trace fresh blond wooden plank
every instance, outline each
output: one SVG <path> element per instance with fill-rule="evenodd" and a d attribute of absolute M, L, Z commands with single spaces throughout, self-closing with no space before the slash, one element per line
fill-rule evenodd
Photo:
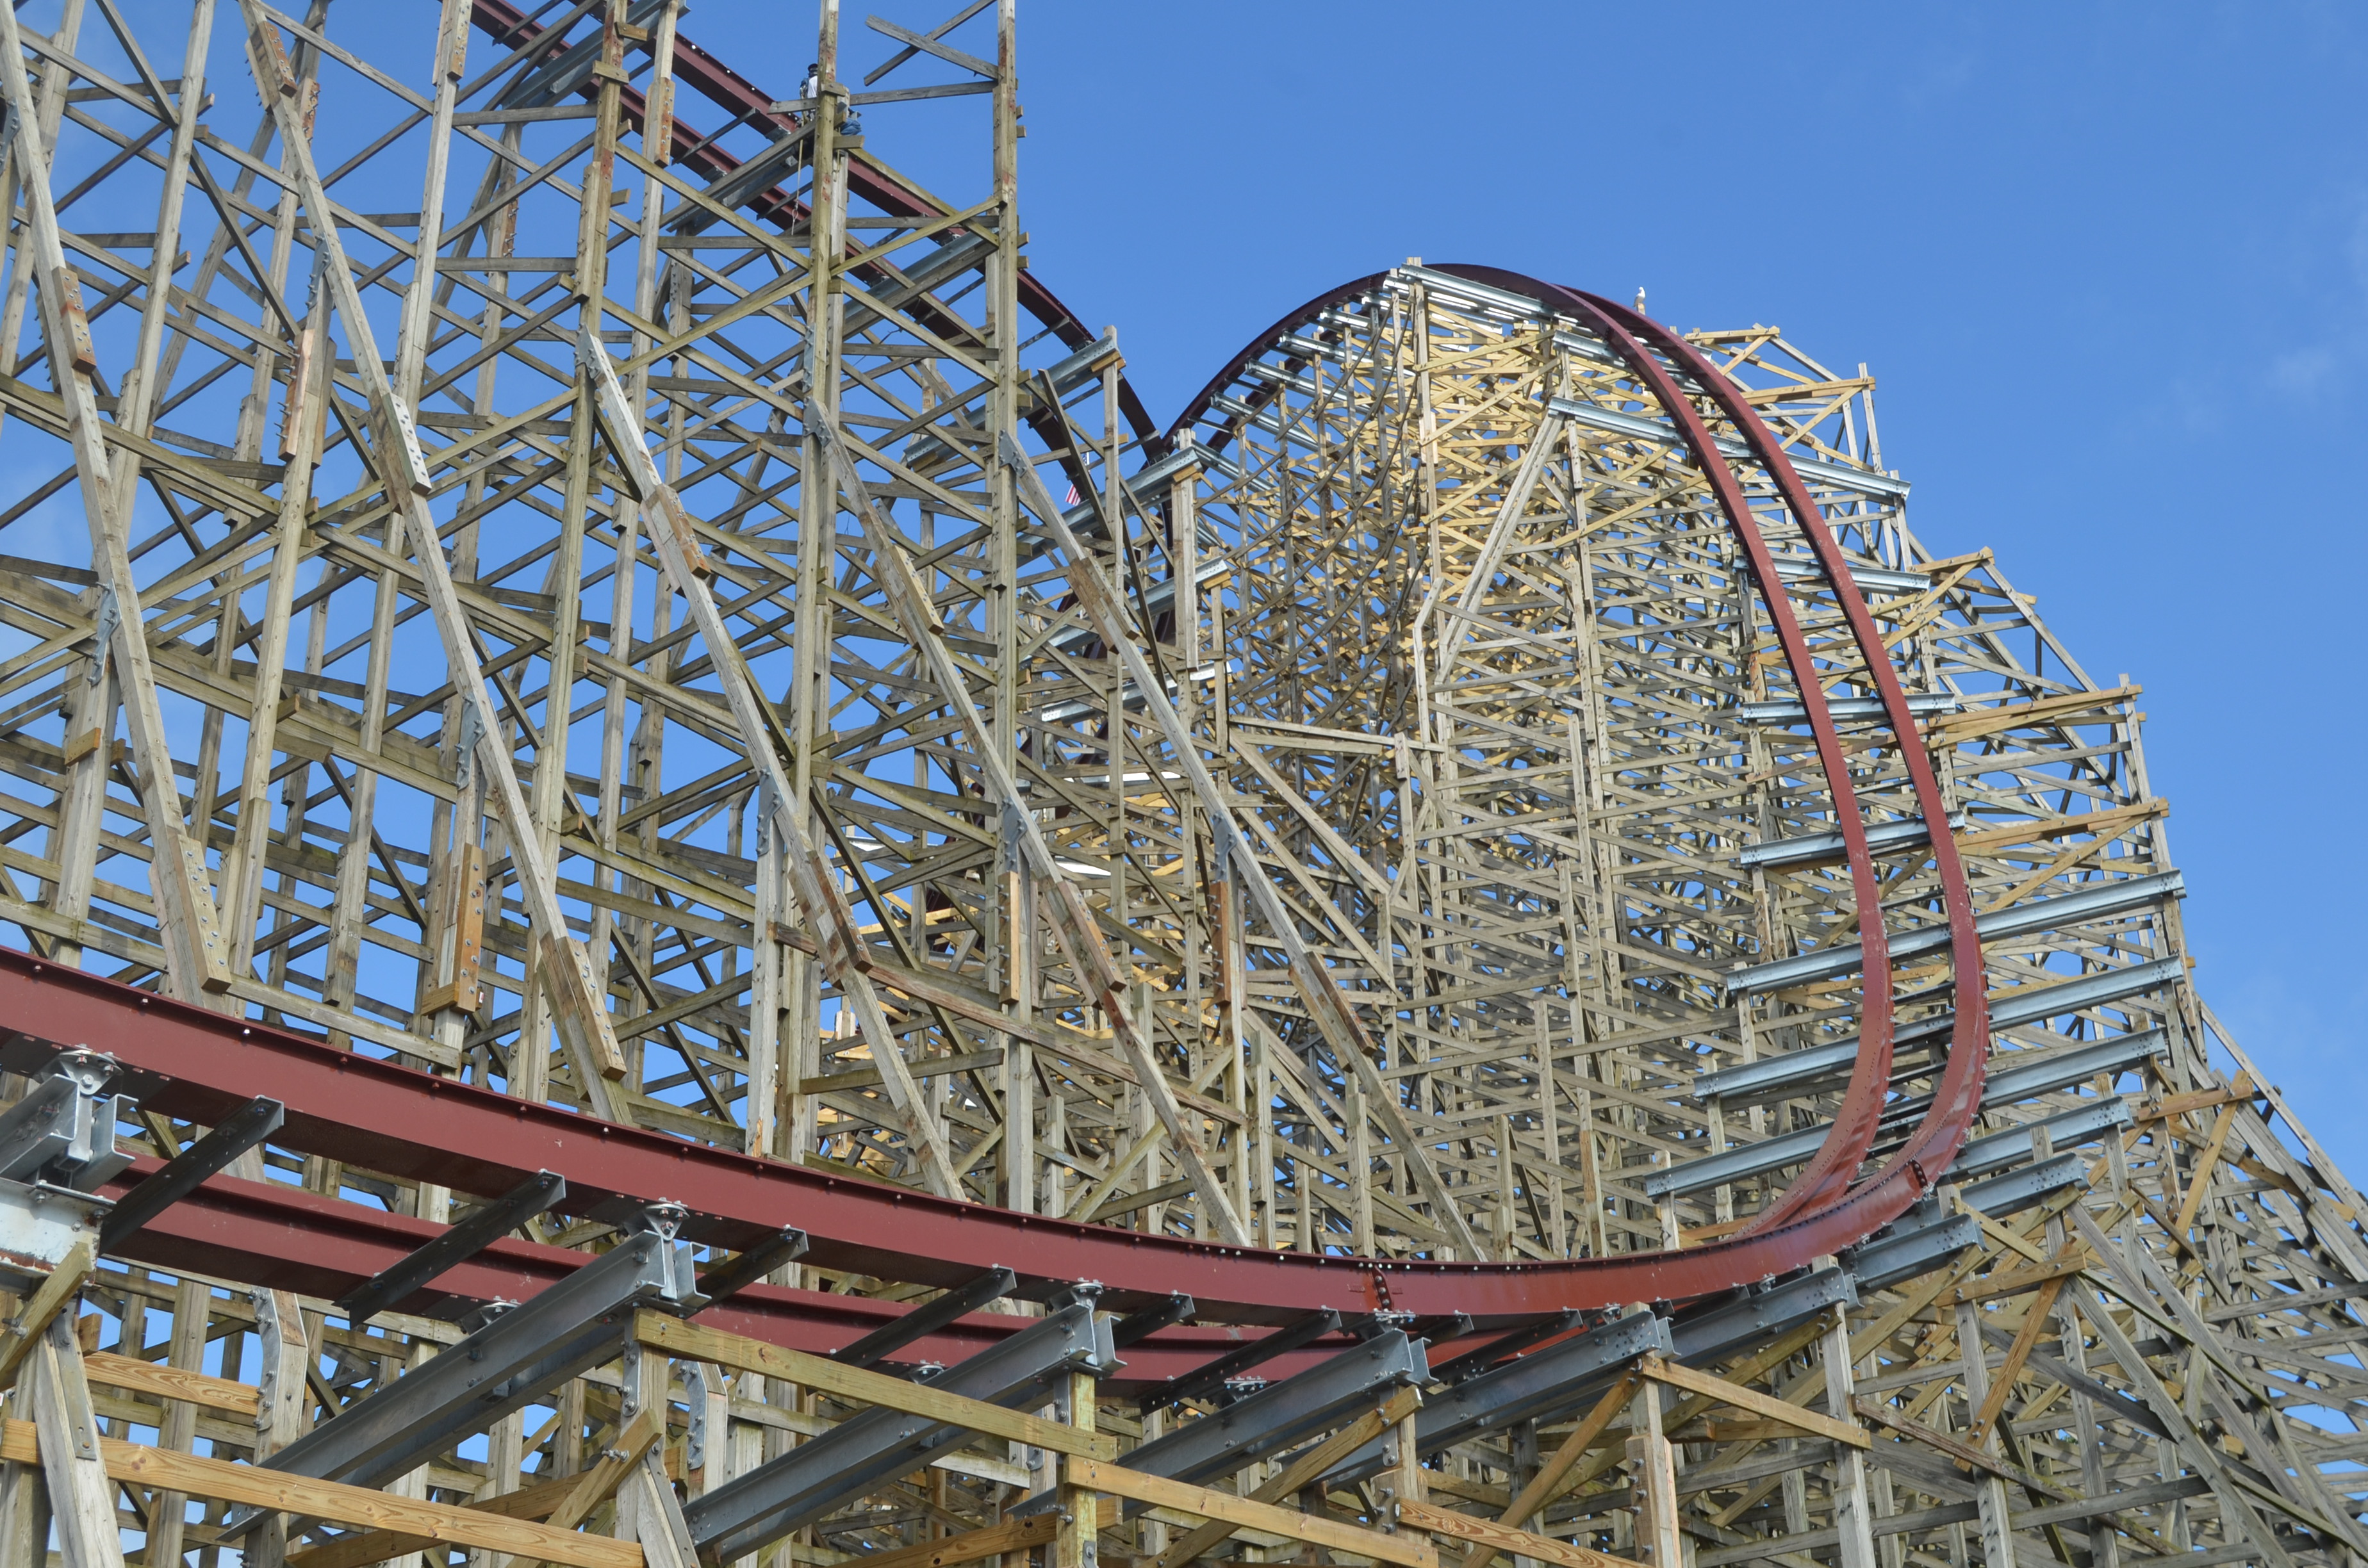
<path fill-rule="evenodd" d="M 101 1439 L 101 1456 L 111 1479 L 218 1500 L 315 1517 L 344 1526 L 422 1536 L 431 1543 L 483 1548 L 575 1568 L 643 1568 L 639 1546 L 452 1506 L 393 1496 L 375 1490 L 283 1474 L 245 1464 L 182 1454 L 111 1438 Z M 33 1423 L 11 1419 L 0 1432 L 0 1459 L 28 1464 L 40 1463 L 39 1444 Z"/>
<path fill-rule="evenodd" d="M 1983 1471 L 2013 1480 L 2016 1474 L 1995 1457 L 1911 1419 L 1876 1401 L 1864 1398 L 1854 1398 L 1851 1404 L 1860 1415 L 1911 1439 L 1922 1442 L 1954 1460 L 1961 1467 Z"/>
<path fill-rule="evenodd" d="M 1403 1498 L 1397 1503 L 1397 1517 L 1401 1525 L 1474 1542 L 1491 1551 L 1560 1564 L 1564 1568 L 1644 1568 L 1632 1561 L 1550 1539 L 1498 1522 L 1477 1518 Z"/>
<path fill-rule="evenodd" d="M 2059 1280 L 2084 1271 L 2093 1261 L 2082 1247 L 2077 1245 L 2067 1250 L 2071 1256 L 2041 1267 L 1995 1274 L 1983 1278 L 1970 1280 L 1952 1290 L 1945 1290 L 1939 1298 L 1939 1304 L 1953 1306 L 1959 1302 L 1995 1299 L 2036 1290 L 2053 1280 Z"/>
<path fill-rule="evenodd" d="M 2003 1363 L 1996 1374 L 1981 1408 L 1966 1431 L 1976 1447 L 2002 1414 L 2024 1365 L 2046 1328 L 2049 1313 L 2065 1285 L 2063 1277 L 2046 1281 L 2026 1308 L 2024 1321 Z"/>
<path fill-rule="evenodd" d="M 427 1537 L 398 1532 L 372 1531 L 303 1549 L 289 1555 L 286 1568 L 361 1568 L 434 1545 Z M 570 1476 L 465 1505 L 467 1510 L 507 1518 L 545 1519 L 578 1483 L 579 1478 Z"/>
<path fill-rule="evenodd" d="M 2135 1119 L 2141 1122 L 2176 1118 L 2195 1110 L 2216 1108 L 2236 1100 L 2250 1098 L 2260 1091 L 2248 1073 L 2241 1073 L 2228 1087 L 2200 1090 L 2165 1097 L 2155 1103 L 2141 1105 L 2135 1113 Z"/>
<path fill-rule="evenodd" d="M 645 1407 L 604 1451 L 598 1462 L 579 1478 L 575 1485 L 548 1517 L 553 1528 L 574 1528 L 619 1489 L 630 1470 L 638 1463 L 652 1444 L 662 1439 L 666 1432 L 666 1407 L 663 1403 Z"/>
<path fill-rule="evenodd" d="M 1498 1524 L 1519 1531 L 1548 1503 L 1569 1474 L 1632 1399 L 1640 1379 L 1631 1372 L 1619 1379 L 1605 1392 L 1500 1515 Z M 1487 1568 L 1498 1552 L 1498 1544 L 1480 1540 L 1461 1564 L 1461 1568 Z"/>
<path fill-rule="evenodd" d="M 1930 720 L 1925 726 L 1929 737 L 1936 744 L 1952 744 L 2030 724 L 2066 718 L 2070 715 L 2124 702 L 2143 693 L 2142 686 L 2133 684 L 2108 688 L 1975 708 Z"/>
<path fill-rule="evenodd" d="M 1251 1501 L 1275 1504 L 1321 1477 L 1345 1458 L 1421 1406 L 1419 1389 L 1401 1389 L 1376 1410 L 1371 1411 L 1293 1459 L 1282 1471 L 1261 1484 L 1251 1494 Z M 1218 1520 L 1202 1524 L 1169 1547 L 1154 1568 L 1179 1568 L 1206 1552 L 1234 1532 L 1227 1521 Z"/>
<path fill-rule="evenodd" d="M 1395 1536 L 1351 1526 L 1217 1491 L 1071 1455 L 1064 1462 L 1064 1478 L 1069 1484 L 1276 1535 L 1408 1568 L 1439 1568 L 1437 1551 L 1419 1537 Z"/>
<path fill-rule="evenodd" d="M 655 1312 L 638 1312 L 633 1332 L 640 1342 L 676 1356 L 780 1379 L 871 1404 L 882 1405 L 989 1436 L 1083 1458 L 1114 1459 L 1117 1451 L 1115 1439 L 858 1368 L 749 1338 L 693 1325 Z"/>
<path fill-rule="evenodd" d="M 895 1551 L 863 1556 L 860 1568 L 946 1568 L 1037 1547 L 1054 1540 L 1060 1520 L 1053 1514 L 1042 1514 L 968 1531 L 951 1537 Z"/>
<path fill-rule="evenodd" d="M 1648 1354 L 1638 1361 L 1637 1372 L 1647 1379 L 1777 1421 L 1803 1431 L 1861 1449 L 1871 1448 L 1872 1438 L 1857 1423 L 1818 1415 L 1770 1395 Z"/>
<path fill-rule="evenodd" d="M 2001 847 L 2079 834 L 2112 836 L 2128 827 L 2168 815 L 2169 801 L 2157 799 L 2106 811 L 2051 817 L 1956 835 L 1956 844 L 1963 854 L 1985 854 Z"/>
<path fill-rule="evenodd" d="M 181 1401 L 205 1407 L 252 1416 L 258 1408 L 258 1394 L 253 1387 L 232 1380 L 217 1378 L 108 1352 L 93 1351 L 85 1354 L 85 1376 L 91 1382 L 165 1400 Z"/>

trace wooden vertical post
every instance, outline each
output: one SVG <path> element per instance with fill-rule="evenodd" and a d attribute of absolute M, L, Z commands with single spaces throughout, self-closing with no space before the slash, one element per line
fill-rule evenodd
<path fill-rule="evenodd" d="M 1872 1528 L 1873 1517 L 1864 1457 L 1857 1448 L 1837 1444 L 1836 1472 L 1833 1487 L 1835 1524 L 1838 1532 L 1841 1568 L 1877 1568 Z M 1838 1420 L 1855 1421 L 1851 1407 L 1854 1381 L 1847 1313 L 1836 1307 L 1821 1346 L 1828 1414 Z"/>
<path fill-rule="evenodd" d="M 545 702 L 526 801 L 531 824 L 511 824 L 514 835 L 533 835 L 543 864 L 555 864 L 564 809 L 574 809 L 566 776 L 575 685 L 584 655 L 577 645 L 582 619 L 584 540 L 589 518 L 597 416 L 589 392 L 579 380 L 571 421 L 561 514 L 547 579 L 553 602 L 546 655 Z M 598 325 L 606 294 L 608 248 L 621 109 L 624 0 L 607 0 L 599 40 L 601 71 L 596 72 L 594 148 L 583 177 L 575 246 L 576 285 L 584 313 Z M 564 918 L 553 921 L 552 909 L 530 912 L 525 986 L 516 1051 L 541 1055 L 561 1008 L 607 1008 L 610 955 L 575 947 Z M 578 1061 L 579 1091 L 594 1105 L 604 1091 L 587 1080 L 599 1071 L 615 1075 L 615 1062 L 592 1066 Z M 639 1089 L 638 1076 L 629 1069 L 614 1096 Z M 571 997 L 571 970 L 583 969 L 582 994 Z M 640 1062 L 637 1048 L 626 1060 Z"/>
<path fill-rule="evenodd" d="M 782 846 L 768 779 L 759 787 L 754 824 L 757 838 L 749 1015 L 746 1034 L 747 1062 L 744 1107 L 745 1153 L 762 1157 L 783 1155 L 793 1159 L 800 1151 L 780 1149 L 779 1126 L 783 1087 L 780 1044 L 785 949 L 773 936 L 774 926 L 790 914 Z"/>
<path fill-rule="evenodd" d="M 1985 1471 L 1975 1479 L 1984 1559 L 1988 1568 L 2014 1568 L 2009 1508 L 2003 1480 Z M 1969 1412 L 1980 1410 L 1989 1395 L 1989 1377 L 1980 1331 L 1981 1308 L 1974 1301 L 1960 1301 L 1954 1308 L 1954 1322 Z M 1986 1449 L 1994 1449 L 1995 1442 L 1987 1433 L 1974 1436 Z"/>
<path fill-rule="evenodd" d="M 1099 1494 L 1068 1483 L 1064 1478 L 1061 1485 L 1059 1523 L 1047 1568 L 1098 1568 Z M 1096 1428 L 1097 1380 L 1088 1372 L 1072 1372 L 1069 1377 L 1064 1412 L 1069 1425 L 1087 1433 Z M 1047 1462 L 1060 1469 L 1059 1456 L 1047 1455 Z"/>
<path fill-rule="evenodd" d="M 1215 950 L 1212 967 L 1218 1041 L 1227 1101 L 1245 1111 L 1245 1124 L 1235 1132 L 1234 1198 L 1236 1210 L 1258 1238 L 1260 1226 L 1269 1223 L 1259 1199 L 1264 1190 L 1258 1175 L 1259 1162 L 1268 1156 L 1262 1080 L 1251 1075 L 1245 1036 L 1247 979 L 1241 932 L 1241 903 L 1232 858 L 1221 843 L 1212 846 L 1209 874 L 1209 926 Z M 1212 824 L 1224 834 L 1231 828 L 1211 817 Z M 1262 1102 L 1254 1111 L 1253 1098 Z"/>
<path fill-rule="evenodd" d="M 45 1557 L 50 1535 L 50 1513 L 47 1486 L 39 1465 L 7 1461 L 0 1464 L 0 1562 L 30 1564 Z"/>
<path fill-rule="evenodd" d="M 17 243 L 14 276 L 38 267 L 35 276 L 53 385 L 63 396 L 100 590 L 116 607 L 111 653 L 117 665 L 151 847 L 152 876 L 173 994 L 221 1011 L 231 979 L 228 946 L 211 891 L 202 846 L 185 834 L 177 784 L 129 551 L 128 510 L 118 506 L 92 374 L 97 368 L 74 345 L 88 340 L 83 302 L 64 252 L 46 173 L 48 159 L 25 70 L 21 31 L 13 6 L 0 8 L 0 85 L 17 137 L 12 151 L 17 167 L 35 176 L 23 180 L 26 239 Z"/>
<path fill-rule="evenodd" d="M 1360 1255 L 1372 1256 L 1375 1248 L 1374 1210 L 1372 1198 L 1374 1176 L 1370 1117 L 1360 1079 L 1352 1074 L 1347 1078 L 1345 1105 L 1349 1118 L 1349 1168 L 1353 1177 L 1352 1205 L 1353 1245 Z"/>
<path fill-rule="evenodd" d="M 1660 1386 L 1647 1380 L 1640 1385 L 1632 1404 L 1631 1435 L 1625 1449 L 1635 1476 L 1637 1544 L 1655 1568 L 1681 1568 L 1684 1561 L 1679 1517 L 1675 1455 L 1662 1427 Z"/>
<path fill-rule="evenodd" d="M 807 822 L 806 839 L 818 840 L 823 825 L 812 812 L 817 751 L 828 731 L 832 608 L 829 597 L 836 560 L 838 501 L 827 449 L 814 427 L 837 417 L 840 373 L 839 347 L 843 301 L 835 270 L 843 248 L 843 160 L 836 143 L 844 95 L 836 79 L 838 28 L 837 0 L 821 0 L 809 121 L 813 184 L 810 204 L 805 347 L 807 415 L 800 447 L 797 582 L 792 637 L 795 676 L 786 699 L 794 756 L 790 770 L 791 800 L 782 803 Z M 817 1072 L 823 965 L 818 959 L 794 952 L 785 955 L 790 981 L 791 1081 L 793 1085 Z M 802 1094 L 792 1107 L 793 1142 L 800 1153 L 811 1148 L 815 1108 Z M 874 1042 L 874 1051 L 893 1051 L 893 1041 Z"/>
<path fill-rule="evenodd" d="M 212 1289 L 201 1281 L 183 1279 L 176 1290 L 167 1364 L 183 1371 L 202 1372 L 208 1335 Z M 152 1495 L 148 1553 L 151 1564 L 177 1564 L 181 1560 L 187 1500 L 181 1494 L 161 1489 Z M 167 1404 L 159 1433 L 160 1445 L 169 1451 L 189 1452 L 193 1445 L 198 1406 L 181 1400 Z M 0 1562 L 13 1560 L 0 1548 Z"/>
<path fill-rule="evenodd" d="M 336 228 L 335 211 L 312 157 L 292 98 L 270 88 L 262 93 L 281 132 L 287 176 L 309 214 L 313 236 L 380 433 L 369 454 L 392 503 L 404 509 L 422 581 L 457 694 L 479 716 L 475 763 L 507 826 L 517 879 L 539 941 L 555 949 L 543 961 L 543 973 L 563 994 L 557 1000 L 560 1027 L 593 1114 L 614 1120 L 616 1108 L 604 1080 L 621 1074 L 621 1060 L 609 1020 L 605 987 L 597 982 L 589 958 L 568 933 L 552 869 L 541 849 L 530 810 L 498 740 L 507 723 L 494 701 L 429 506 L 430 477 L 408 411 L 396 400 Z M 253 44 L 268 39 L 271 49 L 250 52 L 259 85 L 281 84 L 285 67 L 273 62 L 278 32 L 251 0 L 241 0 Z M 0 16 L 0 57 L 17 48 L 13 13 Z M 153 680 L 142 644 L 138 672 L 127 671 L 127 690 Z M 126 598 L 136 604 L 125 562 Z M 172 777 L 167 756 L 163 778 Z"/>
<path fill-rule="evenodd" d="M 629 1517 L 632 1520 L 633 1540 L 642 1547 L 648 1568 L 700 1568 L 688 1528 L 665 1466 L 663 1444 L 655 1444 L 636 1463 L 619 1488 L 618 1515 L 620 1524 Z"/>
<path fill-rule="evenodd" d="M 382 1489 L 389 1496 L 423 1501 L 428 1496 L 429 1464 L 422 1464 L 385 1483 Z M 407 1376 L 434 1357 L 441 1347 L 424 1337 L 412 1339 L 408 1355 L 389 1358 L 406 1360 L 408 1365 L 401 1375 Z M 388 1560 L 387 1568 L 427 1568 L 425 1552 L 411 1552 Z"/>
<path fill-rule="evenodd" d="M 1536 1420 L 1531 1419 L 1518 1423 L 1509 1435 L 1508 1488 L 1514 1497 L 1523 1496 L 1539 1474 L 1541 1457 Z M 1541 1568 L 1538 1559 L 1517 1553 L 1511 1559 L 1512 1568 Z M 1529 1521 L 1508 1521 L 1520 1525 Z"/>
<path fill-rule="evenodd" d="M 51 1524 L 66 1568 L 122 1568 L 123 1562 L 113 1486 L 99 1451 L 100 1430 L 92 1405 L 75 1332 L 75 1314 L 71 1303 L 52 1317 L 31 1355 L 27 1395 L 29 1412 L 39 1432 L 41 1473 L 46 1482 Z"/>
<path fill-rule="evenodd" d="M 1020 847 L 1020 835 L 1008 805 L 998 837 L 999 890 L 1005 942 L 999 957 L 1003 1011 L 1019 1023 L 1030 1020 L 1037 991 L 1038 933 L 1034 878 Z M 1030 1043 L 1019 1034 L 998 1034 L 1005 1054 L 999 1075 L 1004 1105 L 1004 1138 L 998 1155 L 1005 1206 L 1031 1213 L 1038 1206 L 1036 1133 L 1036 1085 Z"/>
<path fill-rule="evenodd" d="M 1537 1101 L 1543 1153 L 1542 1164 L 1547 1184 L 1544 1217 L 1550 1234 L 1539 1239 L 1549 1257 L 1570 1256 L 1570 1237 L 1566 1212 L 1558 1099 L 1547 998 L 1541 997 L 1536 1006 L 1536 1066 Z M 1576 1024 L 1576 999 L 1573 995 L 1573 1020 Z"/>
<path fill-rule="evenodd" d="M 1420 1460 L 1416 1413 L 1410 1411 L 1391 1427 L 1383 1447 L 1385 1468 L 1374 1480 L 1373 1485 L 1383 1521 L 1395 1528 L 1395 1505 L 1400 1502 L 1427 1503 L 1428 1488 Z"/>
<path fill-rule="evenodd" d="M 486 1444 L 486 1483 L 479 1497 L 488 1499 L 514 1493 L 519 1490 L 524 1455 L 525 1412 L 515 1412 L 495 1421 L 488 1430 Z M 497 1561 L 494 1554 L 485 1553 L 482 1563 L 473 1560 L 469 1568 L 510 1568 Z"/>

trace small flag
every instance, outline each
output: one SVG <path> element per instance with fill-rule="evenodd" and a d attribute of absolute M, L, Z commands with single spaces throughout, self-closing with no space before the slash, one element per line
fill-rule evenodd
<path fill-rule="evenodd" d="M 1064 505 L 1073 506 L 1079 502 L 1079 494 L 1074 483 L 1067 489 Z"/>

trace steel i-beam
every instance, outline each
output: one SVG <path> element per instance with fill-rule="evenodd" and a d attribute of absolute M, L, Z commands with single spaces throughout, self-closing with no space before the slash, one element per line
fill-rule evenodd
<path fill-rule="evenodd" d="M 921 1469 L 932 1455 L 966 1438 L 963 1429 L 883 1406 L 876 1406 L 686 1505 L 684 1517 L 703 1561 L 726 1562 L 757 1550 L 872 1488 L 883 1479 Z M 1073 1369 L 1105 1374 L 1118 1365 L 1107 1321 L 1097 1323 L 1090 1300 L 1081 1300 L 1051 1313 L 1019 1335 L 940 1372 L 915 1380 L 934 1390 L 1011 1408 L 1026 1408 L 1050 1398 L 1058 1379 Z"/>
<path fill-rule="evenodd" d="M 1201 1483 L 1272 1453 L 1281 1451 L 1372 1405 L 1394 1388 L 1421 1384 L 1429 1375 L 1425 1342 L 1393 1328 L 1343 1351 L 1317 1366 L 1278 1381 L 1139 1447 L 1126 1460 L 1130 1468 L 1181 1481 Z"/>
<path fill-rule="evenodd" d="M 685 1312 L 704 1303 L 695 1291 L 689 1246 L 674 1239 L 680 1213 L 654 1207 L 644 1228 L 523 1305 L 503 1311 L 461 1341 L 323 1424 L 263 1461 L 266 1468 L 295 1475 L 366 1486 L 382 1484 L 617 1352 L 634 1311 L 647 1305 Z M 250 1526 L 260 1515 L 238 1521 Z"/>

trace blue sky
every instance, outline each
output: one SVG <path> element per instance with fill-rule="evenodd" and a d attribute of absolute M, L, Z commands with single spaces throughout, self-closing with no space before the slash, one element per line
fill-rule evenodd
<path fill-rule="evenodd" d="M 1773 322 L 1826 362 L 1873 367 L 1886 455 L 1917 483 L 1910 519 L 1937 554 L 1988 546 L 2097 679 L 2142 681 L 2151 778 L 2173 804 L 2170 844 L 2192 888 L 2184 914 L 2203 993 L 2354 1176 L 2368 1174 L 2359 897 L 2368 861 L 2350 815 L 2361 804 L 2364 506 L 2353 474 L 2368 399 L 2368 156 L 2358 84 L 2368 79 L 2368 8 L 2340 5 L 1920 6 L 1207 5 L 1191 8 L 1030 0 L 1021 14 L 1023 209 L 1036 269 L 1092 324 L 1119 324 L 1133 379 L 1162 422 L 1253 332 L 1324 287 L 1405 259 L 1486 261 L 1626 297 L 1645 286 L 1651 313 L 1682 329 Z M 900 158 L 890 117 L 875 110 L 874 144 Z M 685 28 L 710 38 L 722 6 Z"/>

